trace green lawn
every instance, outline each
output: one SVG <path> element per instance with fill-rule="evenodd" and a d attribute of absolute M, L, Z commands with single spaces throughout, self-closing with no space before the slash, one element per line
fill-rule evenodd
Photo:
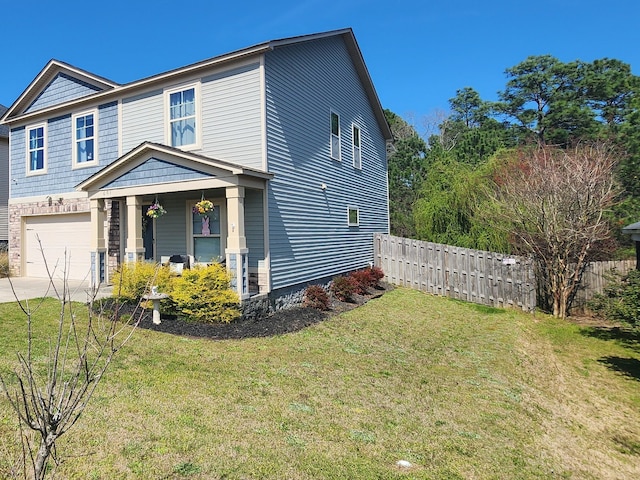
<path fill-rule="evenodd" d="M 548 317 L 466 304 L 399 288 L 357 309 L 297 333 L 277 337 L 227 341 L 181 338 L 140 329 L 114 362 L 79 423 L 58 443 L 64 462 L 58 467 L 56 479 L 447 479 L 640 479 L 640 338 L 634 334 L 583 327 Z M 15 352 L 24 342 L 24 321 L 13 304 L 0 304 L 0 369 L 4 373 L 15 365 Z M 5 398 L 0 398 L 0 478 L 10 478 L 10 470 L 20 456 L 15 420 Z M 51 299 L 40 313 L 39 330 L 52 331 L 58 305 Z M 400 470 L 397 460 L 408 460 L 414 467 Z"/>

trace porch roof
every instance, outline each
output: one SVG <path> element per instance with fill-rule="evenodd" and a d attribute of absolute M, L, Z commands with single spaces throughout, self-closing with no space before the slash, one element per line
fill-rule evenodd
<path fill-rule="evenodd" d="M 631 235 L 633 240 L 636 241 L 640 241 L 640 222 L 637 222 L 626 226 L 622 228 L 622 233 Z"/>
<path fill-rule="evenodd" d="M 111 198 L 132 195 L 140 195 L 219 188 L 231 186 L 243 186 L 253 188 L 264 189 L 267 181 L 273 177 L 272 173 L 180 150 L 176 148 L 150 142 L 144 142 L 109 165 L 100 170 L 76 186 L 76 191 L 87 191 L 89 198 Z"/>

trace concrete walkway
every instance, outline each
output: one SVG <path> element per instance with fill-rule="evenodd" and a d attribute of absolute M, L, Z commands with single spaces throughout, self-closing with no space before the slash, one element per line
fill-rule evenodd
<path fill-rule="evenodd" d="M 57 279 L 53 282 L 55 289 L 49 280 L 44 278 L 22 277 L 12 277 L 11 279 L 7 278 L 0 278 L 0 303 L 13 302 L 17 300 L 23 300 L 44 297 L 62 297 L 64 282 Z M 90 286 L 88 281 L 72 280 L 67 280 L 68 292 L 66 296 L 77 302 L 88 303 L 92 294 Z M 101 286 L 95 298 L 103 298 L 111 295 L 112 287 L 107 285 Z"/>

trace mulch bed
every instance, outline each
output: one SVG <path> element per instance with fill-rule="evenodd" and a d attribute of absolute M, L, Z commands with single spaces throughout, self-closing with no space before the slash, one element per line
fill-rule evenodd
<path fill-rule="evenodd" d="M 265 337 L 295 332 L 323 321 L 331 317 L 358 307 L 372 299 L 380 297 L 387 291 L 393 288 L 391 284 L 381 283 L 377 289 L 371 289 L 367 295 L 354 295 L 353 302 L 341 302 L 332 296 L 330 310 L 326 311 L 305 307 L 296 307 L 278 311 L 268 317 L 251 320 L 240 320 L 226 324 L 224 323 L 207 324 L 188 322 L 176 317 L 163 315 L 161 322 L 158 326 L 152 322 L 152 310 L 145 310 L 138 327 L 142 328 L 186 337 L 207 338 L 218 340 Z"/>

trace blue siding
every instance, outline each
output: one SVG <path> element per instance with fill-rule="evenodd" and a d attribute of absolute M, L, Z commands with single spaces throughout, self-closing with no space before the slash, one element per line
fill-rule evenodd
<path fill-rule="evenodd" d="M 263 192 L 259 190 L 246 189 L 245 194 L 245 234 L 249 251 L 249 267 L 257 269 L 259 260 L 263 260 L 265 256 L 264 241 L 264 217 Z"/>
<path fill-rule="evenodd" d="M 267 149 L 268 169 L 276 174 L 269 184 L 269 219 L 272 284 L 275 289 L 306 282 L 363 267 L 373 261 L 372 232 L 387 232 L 389 228 L 386 147 L 385 141 L 343 41 L 338 36 L 321 40 L 279 48 L 266 54 Z M 340 114 L 342 162 L 330 159 L 330 110 Z M 355 123 L 361 128 L 362 170 L 354 169 L 352 163 L 351 123 Z M 360 208 L 360 227 L 347 227 L 347 206 Z M 326 190 L 321 189 L 322 182 L 328 186 Z"/>
<path fill-rule="evenodd" d="M 40 94 L 36 100 L 26 109 L 27 113 L 79 98 L 92 94 L 100 90 L 100 89 L 81 80 L 69 76 L 63 73 L 59 73 Z"/>
<path fill-rule="evenodd" d="M 148 185 L 160 183 L 185 181 L 206 178 L 210 178 L 211 175 L 191 169 L 153 158 L 151 158 L 140 165 L 132 169 L 117 179 L 104 186 L 105 189 L 124 187 L 139 185 Z"/>
<path fill-rule="evenodd" d="M 57 194 L 74 191 L 76 185 L 105 166 L 111 163 L 117 158 L 118 148 L 118 130 L 117 103 L 113 102 L 98 107 L 98 165 L 84 168 L 72 169 L 72 127 L 71 114 L 48 120 L 47 125 L 47 174 L 26 177 L 26 150 L 25 127 L 11 130 L 11 175 L 14 180 L 11 192 L 12 198 Z"/>

